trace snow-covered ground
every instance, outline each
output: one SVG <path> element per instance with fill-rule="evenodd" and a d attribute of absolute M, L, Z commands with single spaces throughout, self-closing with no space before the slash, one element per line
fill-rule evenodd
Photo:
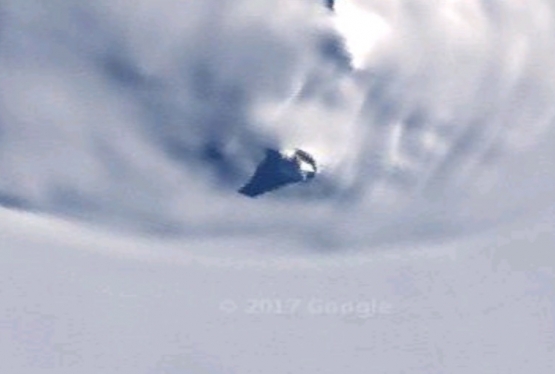
<path fill-rule="evenodd" d="M 266 0 L 101 0 L 93 2 L 7 0 L 0 2 L 0 346 L 0 373 L 402 373 L 552 373 L 555 368 L 555 192 L 555 130 L 555 7 L 550 0 L 335 0 L 333 13 L 321 1 L 284 0 L 277 3 Z M 267 149 L 304 149 L 316 158 L 321 175 L 308 185 L 292 186 L 255 200 L 237 194 Z"/>

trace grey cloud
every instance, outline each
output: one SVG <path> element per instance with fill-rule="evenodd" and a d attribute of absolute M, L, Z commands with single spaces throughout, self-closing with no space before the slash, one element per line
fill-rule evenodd
<path fill-rule="evenodd" d="M 194 234 L 295 232 L 309 240 L 320 234 L 335 243 L 371 240 L 389 227 L 407 227 L 406 232 L 456 232 L 518 214 L 528 206 L 538 206 L 530 201 L 552 177 L 547 166 L 538 183 L 519 183 L 519 194 L 503 185 L 527 178 L 526 169 L 517 164 L 546 154 L 551 136 L 555 84 L 549 73 L 555 64 L 551 37 L 554 26 L 552 5 L 539 0 L 524 9 L 516 2 L 431 3 L 423 1 L 389 3 L 357 2 L 383 28 L 368 37 L 373 43 L 362 56 L 353 56 L 351 36 L 333 27 L 346 2 L 335 4 L 333 13 L 325 11 L 320 3 L 288 1 L 278 8 L 262 0 L 252 0 L 196 3 L 167 0 L 160 2 L 105 1 L 92 4 L 6 2 L 2 8 L 0 79 L 4 88 L 0 101 L 1 193 L 3 205 L 61 214 L 110 226 L 166 233 Z M 323 173 L 310 185 L 286 189 L 255 204 L 243 200 L 235 192 L 251 174 L 267 148 L 307 148 L 323 165 Z M 495 201 L 483 210 L 477 202 Z M 350 57 L 362 63 L 349 67 Z M 449 217 L 447 228 L 437 224 Z"/>

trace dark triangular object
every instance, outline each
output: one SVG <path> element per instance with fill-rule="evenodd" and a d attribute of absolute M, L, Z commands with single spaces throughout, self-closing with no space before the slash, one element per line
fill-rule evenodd
<path fill-rule="evenodd" d="M 287 157 L 275 150 L 267 150 L 265 158 L 258 166 L 254 174 L 246 185 L 239 190 L 240 193 L 250 197 L 254 197 L 290 184 L 301 182 L 310 179 L 314 176 L 314 172 L 303 171 L 301 167 L 301 163 L 308 163 L 315 168 L 314 160 L 305 152 L 297 150 L 291 157 Z"/>

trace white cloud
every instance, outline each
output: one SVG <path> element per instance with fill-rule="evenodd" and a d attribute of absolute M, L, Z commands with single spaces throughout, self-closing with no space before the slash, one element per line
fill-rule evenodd
<path fill-rule="evenodd" d="M 414 214 L 407 205 L 431 194 L 439 205 L 450 206 L 452 193 L 465 195 L 465 201 L 493 195 L 510 176 L 499 172 L 505 160 L 520 152 L 531 152 L 552 127 L 554 82 L 549 73 L 555 63 L 552 52 L 553 8 L 542 0 L 523 8 L 519 2 L 441 1 L 344 1 L 336 3 L 336 15 L 313 2 L 286 1 L 276 7 L 263 0 L 197 3 L 168 0 L 163 2 L 98 2 L 93 5 L 54 2 L 47 7 L 37 2 L 7 2 L 4 8 L 4 54 L 0 62 L 0 78 L 5 89 L 2 98 L 2 195 L 25 206 L 100 222 L 157 231 L 209 232 L 230 227 L 245 232 L 272 231 L 277 227 L 338 235 L 331 220 L 321 216 L 321 209 L 351 215 L 384 222 L 404 220 Z M 251 203 L 235 195 L 235 191 L 246 179 L 267 146 L 304 148 L 314 154 L 324 171 L 320 181 Z M 453 220 L 463 227 L 466 218 L 454 215 Z M 285 220 L 279 211 L 295 209 Z M 520 200 L 503 203 L 509 210 Z M 344 63 L 350 55 L 352 70 Z M 344 199 L 359 202 L 347 206 Z"/>

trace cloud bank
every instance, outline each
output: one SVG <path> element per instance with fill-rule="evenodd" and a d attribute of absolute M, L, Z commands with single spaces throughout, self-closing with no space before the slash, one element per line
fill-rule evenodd
<path fill-rule="evenodd" d="M 0 201 L 6 207 L 50 213 L 118 229 L 191 236 L 286 236 L 329 245 L 367 245 L 373 241 L 458 234 L 479 230 L 504 220 L 518 218 L 552 202 L 552 155 L 555 78 L 554 8 L 550 1 L 336 0 L 333 13 L 318 1 L 286 0 L 277 5 L 265 0 L 217 1 L 98 1 L 93 4 L 31 1 L 5 1 L 0 8 L 0 81 L 3 88 L 0 98 Z M 288 188 L 266 198 L 251 201 L 235 193 L 251 174 L 267 148 L 302 148 L 314 155 L 324 170 L 312 184 Z"/>

